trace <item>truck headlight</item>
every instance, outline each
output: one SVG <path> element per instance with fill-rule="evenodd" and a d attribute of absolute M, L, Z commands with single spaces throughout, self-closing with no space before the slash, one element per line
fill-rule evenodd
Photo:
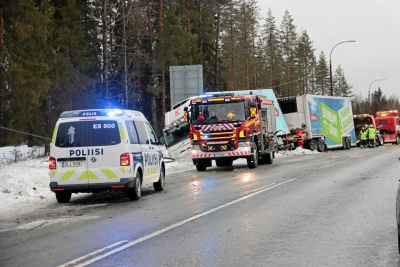
<path fill-rule="evenodd" d="M 192 145 L 191 149 L 194 150 L 200 150 L 200 146 L 198 145 Z"/>
<path fill-rule="evenodd" d="M 251 145 L 250 141 L 245 141 L 247 142 L 239 142 L 238 146 L 241 147 L 250 147 Z"/>

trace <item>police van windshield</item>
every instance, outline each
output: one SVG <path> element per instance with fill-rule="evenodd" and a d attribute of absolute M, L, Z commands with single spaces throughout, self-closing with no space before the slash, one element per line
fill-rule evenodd
<path fill-rule="evenodd" d="M 121 143 L 120 135 L 117 121 L 107 120 L 103 121 L 88 121 L 70 122 L 60 123 L 58 127 L 55 143 L 55 146 L 60 147 L 77 147 L 100 146 L 106 146 L 115 145 Z"/>
<path fill-rule="evenodd" d="M 197 104 L 191 108 L 191 121 L 196 124 L 197 123 L 204 124 L 220 122 L 221 123 L 227 123 L 241 121 L 245 121 L 245 113 L 244 102 L 243 101 L 239 102 L 230 102 L 210 104 Z"/>

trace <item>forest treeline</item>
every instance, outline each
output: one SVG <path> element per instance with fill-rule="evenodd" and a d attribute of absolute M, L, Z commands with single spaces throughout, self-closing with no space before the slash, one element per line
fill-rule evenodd
<path fill-rule="evenodd" d="M 272 88 L 278 97 L 306 94 L 331 95 L 329 64 L 324 53 L 316 55 L 313 43 L 306 30 L 298 31 L 291 14 L 287 10 L 278 22 L 270 9 L 265 18 L 260 18 L 257 0 L 0 0 L 0 126 L 0 146 L 19 144 L 26 141 L 30 144 L 47 143 L 51 135 L 55 122 L 62 111 L 74 109 L 103 108 L 124 108 L 142 111 L 151 122 L 159 135 L 162 130 L 164 113 L 170 109 L 169 66 L 202 64 L 203 68 L 204 91 L 216 91 Z M 354 113 L 369 113 L 385 107 L 399 108 L 399 100 L 394 97 L 387 99 L 380 90 L 371 93 L 374 106 L 354 93 L 351 85 L 347 82 L 343 68 L 339 65 L 333 72 L 333 95 L 355 97 Z"/>

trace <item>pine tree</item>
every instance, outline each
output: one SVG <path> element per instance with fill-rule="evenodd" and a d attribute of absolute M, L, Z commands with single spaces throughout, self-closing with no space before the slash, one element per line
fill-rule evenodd
<path fill-rule="evenodd" d="M 315 94 L 322 95 L 330 95 L 330 85 L 329 81 L 330 81 L 329 71 L 329 67 L 326 60 L 325 53 L 321 52 L 318 60 L 315 72 L 316 76 L 316 87 Z"/>
<path fill-rule="evenodd" d="M 265 52 L 260 55 L 266 60 L 265 73 L 262 73 L 260 80 L 265 81 L 265 83 L 269 88 L 273 88 L 276 94 L 278 94 L 277 86 L 283 82 L 278 78 L 281 77 L 277 74 L 281 73 L 281 67 L 282 59 L 280 53 L 279 31 L 276 26 L 275 18 L 273 15 L 271 10 L 269 10 L 265 22 L 261 31 L 261 35 L 260 50 Z"/>
<path fill-rule="evenodd" d="M 295 68 L 294 69 L 295 61 L 295 51 L 297 44 L 297 38 L 296 27 L 293 22 L 293 19 L 288 10 L 286 10 L 284 14 L 282 22 L 280 26 L 280 31 L 282 46 L 282 53 L 284 61 L 284 66 L 285 72 L 284 76 L 285 80 L 285 96 L 292 96 L 297 94 L 294 82 L 295 80 L 295 72 L 294 74 Z"/>
<path fill-rule="evenodd" d="M 353 88 L 347 82 L 347 81 L 344 75 L 344 72 L 341 66 L 339 65 L 335 72 L 333 76 L 333 90 L 334 96 L 351 97 L 355 96 L 354 95 L 351 90 Z"/>
<path fill-rule="evenodd" d="M 296 59 L 297 85 L 299 95 L 307 94 L 309 90 L 309 80 L 310 82 L 309 73 L 310 65 L 312 64 L 314 55 L 314 50 L 312 46 L 312 42 L 308 36 L 307 31 L 303 31 L 301 36 L 299 37 L 298 44 L 296 51 Z"/>

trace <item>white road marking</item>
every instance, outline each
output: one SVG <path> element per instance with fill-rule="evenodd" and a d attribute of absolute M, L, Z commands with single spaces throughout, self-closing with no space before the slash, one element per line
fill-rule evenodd
<path fill-rule="evenodd" d="M 274 188 L 290 182 L 295 180 L 298 178 L 293 178 L 286 181 L 276 184 L 271 184 L 260 188 L 247 195 L 212 209 L 191 217 L 187 219 L 171 225 L 160 230 L 128 243 L 121 246 L 105 253 L 75 266 L 80 267 L 86 266 L 118 252 L 133 246 L 175 228 L 207 215 L 239 202 Z M 107 250 L 111 247 L 115 246 L 128 241 L 121 241 L 109 246 L 86 255 L 62 265 L 58 267 L 64 267 L 76 263 L 99 253 L 103 251 Z"/>
<path fill-rule="evenodd" d="M 64 264 L 57 266 L 60 267 L 65 267 L 69 265 L 75 264 L 78 262 L 83 260 L 87 258 L 95 255 L 100 253 L 104 251 L 120 245 L 128 242 L 127 240 L 123 240 L 118 242 L 117 242 L 101 249 L 95 251 L 91 253 L 78 258 Z"/>

